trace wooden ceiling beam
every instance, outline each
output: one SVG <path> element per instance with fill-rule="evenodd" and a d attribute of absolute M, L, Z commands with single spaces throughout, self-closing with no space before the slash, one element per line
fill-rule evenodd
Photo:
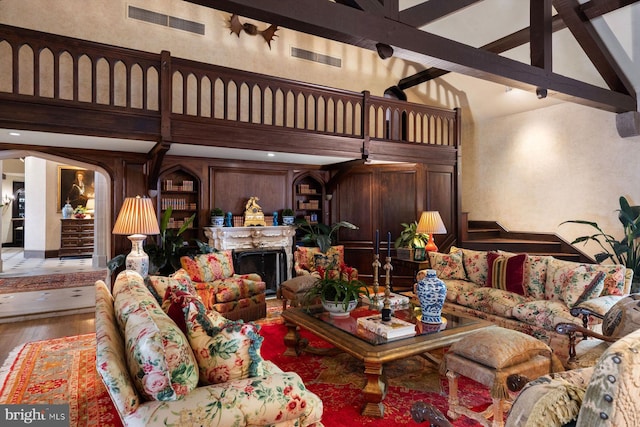
<path fill-rule="evenodd" d="M 531 91 L 544 86 L 554 93 L 556 98 L 614 112 L 636 111 L 635 96 L 602 88 L 563 76 L 547 72 L 538 68 L 432 34 L 393 20 L 324 0 L 262 0 L 258 2 L 251 0 L 186 0 L 192 3 L 244 16 L 320 37 L 353 45 L 375 51 L 377 42 L 387 44 L 394 48 L 394 57 L 494 82 L 500 84 Z"/>
<path fill-rule="evenodd" d="M 480 49 L 499 54 L 530 42 L 530 28 L 527 27 L 481 47 Z M 435 68 L 431 68 L 421 71 L 411 76 L 401 79 L 397 86 L 401 89 L 406 89 L 417 85 L 438 77 L 448 74 L 448 71 Z M 551 18 L 552 26 L 552 32 L 558 31 L 567 27 L 559 16 L 555 15 Z"/>
<path fill-rule="evenodd" d="M 530 0 L 530 51 L 531 65 L 552 73 L 552 0 Z"/>
<path fill-rule="evenodd" d="M 633 86 L 617 63 L 617 62 L 587 17 L 581 12 L 580 3 L 576 0 L 553 0 L 553 4 L 559 14 L 585 53 L 610 89 L 619 93 L 626 94 L 631 94 L 636 92 Z"/>
<path fill-rule="evenodd" d="M 635 3 L 640 0 L 592 0 L 580 5 L 580 9 L 584 16 L 591 20 L 601 16 L 605 14 Z"/>

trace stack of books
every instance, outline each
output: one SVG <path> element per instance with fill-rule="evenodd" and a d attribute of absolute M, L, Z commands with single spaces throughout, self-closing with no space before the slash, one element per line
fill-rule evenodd
<path fill-rule="evenodd" d="M 390 293 L 389 299 L 390 303 L 390 308 L 393 310 L 403 308 L 408 308 L 410 301 L 408 297 L 400 294 L 394 293 Z M 384 292 L 377 294 L 378 309 L 382 309 L 384 300 Z M 371 305 L 371 300 L 373 297 L 373 293 L 370 297 L 365 295 L 361 296 L 362 303 Z"/>
<path fill-rule="evenodd" d="M 359 317 L 357 321 L 358 326 L 383 337 L 388 340 L 409 337 L 416 335 L 416 329 L 414 324 L 391 316 L 391 320 L 387 322 L 382 322 L 381 314 Z"/>

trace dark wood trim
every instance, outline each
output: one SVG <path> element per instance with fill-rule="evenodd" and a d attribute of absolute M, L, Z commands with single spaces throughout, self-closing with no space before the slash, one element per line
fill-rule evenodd
<path fill-rule="evenodd" d="M 531 65 L 552 73 L 552 0 L 530 1 L 530 51 Z"/>
<path fill-rule="evenodd" d="M 411 27 L 399 22 L 335 3 L 310 0 L 264 0 L 257 2 L 250 0 L 186 0 L 193 3 L 233 13 L 238 13 L 266 22 L 276 22 L 290 29 L 372 50 L 376 49 L 376 44 L 380 42 L 394 47 L 394 56 L 428 65 L 437 59 L 441 68 L 500 84 L 533 92 L 539 87 L 544 87 L 555 93 L 555 98 L 613 112 L 636 111 L 636 95 L 606 89 L 553 73 L 513 60 L 478 49 Z"/>
<path fill-rule="evenodd" d="M 613 91 L 624 94 L 635 94 L 635 90 L 633 86 L 626 76 L 590 21 L 582 12 L 580 8 L 580 3 L 576 0 L 553 0 L 553 4 L 558 13 L 562 18 L 577 41 L 609 87 Z"/>

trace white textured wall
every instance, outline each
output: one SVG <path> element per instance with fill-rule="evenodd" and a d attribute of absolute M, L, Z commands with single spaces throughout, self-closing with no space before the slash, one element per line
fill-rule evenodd
<path fill-rule="evenodd" d="M 591 227 L 559 224 L 565 220 L 582 219 L 597 222 L 605 232 L 620 238 L 622 229 L 617 218 L 618 200 L 622 194 L 633 204 L 640 204 L 640 137 L 619 138 L 615 125 L 615 114 L 573 104 L 561 104 L 545 108 L 475 124 L 464 129 L 462 157 L 462 208 L 474 220 L 496 220 L 512 231 L 556 232 L 568 240 L 592 232 Z M 590 246 L 584 250 L 592 254 L 600 250 Z"/>

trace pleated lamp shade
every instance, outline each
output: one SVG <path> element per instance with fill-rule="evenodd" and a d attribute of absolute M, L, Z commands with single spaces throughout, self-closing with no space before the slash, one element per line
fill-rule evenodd
<path fill-rule="evenodd" d="M 445 234 L 448 232 L 438 211 L 423 211 L 420 218 L 416 229 L 416 233 L 423 233 L 429 235 L 429 240 L 425 248 L 428 253 L 430 251 L 437 252 L 437 247 L 433 239 L 433 234 Z"/>
<path fill-rule="evenodd" d="M 132 244 L 132 250 L 127 256 L 125 261 L 126 269 L 138 272 L 143 278 L 147 276 L 149 271 L 149 258 L 143 247 L 143 243 L 148 235 L 156 235 L 160 233 L 158 222 L 151 199 L 137 196 L 125 199 L 113 229 L 113 234 L 127 235 Z"/>
<path fill-rule="evenodd" d="M 160 233 L 157 217 L 151 199 L 137 196 L 135 197 L 127 197 L 124 201 L 113 229 L 113 234 L 124 235 L 140 234 L 147 235 L 156 235 Z"/>

